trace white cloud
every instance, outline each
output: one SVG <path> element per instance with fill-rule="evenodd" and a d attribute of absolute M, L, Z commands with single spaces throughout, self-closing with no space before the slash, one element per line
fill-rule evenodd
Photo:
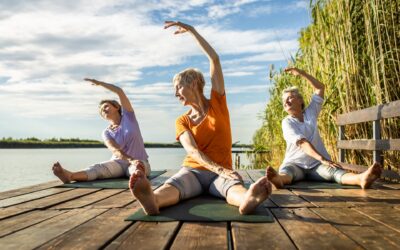
<path fill-rule="evenodd" d="M 134 104 L 140 111 L 144 127 L 149 128 L 154 121 L 155 116 L 165 119 L 167 124 L 172 124 L 175 116 L 185 110 L 174 97 L 174 92 L 170 80 L 175 72 L 164 71 L 163 66 L 180 66 L 192 59 L 188 56 L 203 56 L 203 53 L 191 36 L 186 34 L 174 36 L 172 30 L 164 30 L 162 20 L 152 19 L 156 13 L 158 18 L 172 18 L 181 17 L 193 10 L 202 11 L 216 19 L 235 13 L 257 1 L 252 0 L 232 1 L 181 0 L 177 1 L 161 0 L 157 1 L 135 0 L 78 0 L 74 1 L 50 0 L 25 1 L 20 0 L 2 0 L 0 4 L 0 33 L 4 36 L 0 41 L 0 99 L 8 105 L 0 105 L 0 116 L 9 112 L 8 104 L 12 104 L 13 115 L 21 118 L 51 120 L 60 117 L 73 120 L 86 119 L 93 119 L 98 116 L 97 103 L 101 98 L 116 98 L 112 94 L 83 82 L 81 78 L 88 77 L 120 84 Z M 283 60 L 282 51 L 292 52 L 297 49 L 297 29 L 241 29 L 229 28 L 201 19 L 196 27 L 222 57 L 234 59 L 223 61 L 225 77 L 249 77 L 257 75 L 264 70 L 260 62 Z M 144 85 L 139 83 L 144 79 L 152 81 L 153 76 L 144 72 L 150 67 L 161 69 L 166 77 L 158 81 Z M 265 89 L 264 85 L 253 84 L 246 87 L 227 87 L 229 93 L 248 93 Z M 160 135 L 165 132 L 164 127 L 159 130 Z"/>

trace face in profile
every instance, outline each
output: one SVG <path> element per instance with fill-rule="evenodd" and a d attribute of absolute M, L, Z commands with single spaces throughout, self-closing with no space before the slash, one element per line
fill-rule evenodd
<path fill-rule="evenodd" d="M 288 92 L 283 94 L 282 98 L 284 110 L 289 114 L 291 114 L 302 111 L 303 100 L 297 94 L 293 92 Z"/>

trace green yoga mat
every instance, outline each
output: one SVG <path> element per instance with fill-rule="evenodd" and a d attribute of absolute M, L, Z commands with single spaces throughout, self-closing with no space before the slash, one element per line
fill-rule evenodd
<path fill-rule="evenodd" d="M 209 196 L 201 196 L 183 201 L 176 205 L 161 209 L 159 215 L 152 216 L 146 215 L 142 209 L 140 209 L 124 220 L 131 221 L 147 221 L 156 222 L 179 221 L 197 221 L 220 222 L 234 221 L 247 222 L 272 222 L 274 221 L 273 217 L 269 211 L 261 206 L 258 207 L 252 214 L 246 215 L 241 215 L 239 212 L 237 207 L 227 204 L 225 200 L 216 198 Z"/>
<path fill-rule="evenodd" d="M 289 185 L 285 185 L 284 188 L 295 189 L 360 189 L 360 187 L 359 186 L 351 185 L 342 185 L 337 183 L 327 182 L 319 182 L 305 181 L 301 181 Z"/>
<path fill-rule="evenodd" d="M 64 184 L 59 186 L 60 187 L 77 188 L 94 188 L 115 189 L 126 189 L 129 187 L 128 184 L 129 180 L 126 178 L 113 178 L 109 179 L 106 179 L 90 181 L 82 182 L 76 182 Z M 163 170 L 161 171 L 152 171 L 149 177 L 147 178 L 152 179 L 166 172 L 167 171 Z"/>

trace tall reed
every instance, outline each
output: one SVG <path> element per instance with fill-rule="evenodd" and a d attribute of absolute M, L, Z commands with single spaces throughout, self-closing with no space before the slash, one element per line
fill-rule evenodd
<path fill-rule="evenodd" d="M 308 27 L 302 30 L 299 40 L 300 48 L 295 58 L 293 66 L 303 69 L 317 78 L 326 85 L 325 101 L 319 120 L 320 133 L 327 148 L 333 159 L 337 160 L 337 151 L 336 147 L 338 131 L 335 123 L 336 115 L 400 99 L 400 0 L 310 0 L 312 22 Z M 284 88 L 293 85 L 299 86 L 306 100 L 310 100 L 313 91 L 307 83 L 300 79 L 284 74 L 282 69 L 278 71 L 271 69 L 271 77 L 275 85 L 271 92 L 270 99 L 265 110 L 262 127 L 256 131 L 253 140 L 255 147 L 259 149 L 268 149 L 272 151 L 272 159 L 268 163 L 277 167 L 282 162 L 285 150 L 285 143 L 282 136 L 281 121 L 286 115 L 281 104 L 281 93 Z M 371 138 L 372 130 L 371 124 L 364 123 L 359 125 L 346 127 L 346 134 L 348 138 Z M 400 119 L 389 119 L 382 121 L 383 137 L 400 138 Z M 368 166 L 372 161 L 371 155 L 365 152 L 355 151 L 347 156 L 347 161 Z M 400 167 L 400 152 L 387 152 L 385 156 L 385 165 L 395 167 Z"/>

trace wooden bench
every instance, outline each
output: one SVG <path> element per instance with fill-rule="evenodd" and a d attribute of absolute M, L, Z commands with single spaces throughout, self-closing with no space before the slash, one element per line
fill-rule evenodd
<path fill-rule="evenodd" d="M 364 109 L 342 114 L 337 117 L 337 124 L 339 127 L 339 136 L 337 146 L 339 150 L 339 160 L 344 168 L 356 172 L 365 172 L 366 166 L 344 163 L 345 159 L 345 149 L 362 150 L 369 150 L 373 151 L 373 161 L 381 163 L 384 167 L 383 151 L 400 150 L 400 139 L 395 139 L 391 138 L 387 139 L 381 139 L 381 120 L 389 118 L 400 117 L 400 100 L 385 104 L 379 105 Z M 372 122 L 373 135 L 373 139 L 367 139 L 345 140 L 345 125 L 362 123 L 364 122 Z M 398 171 L 392 170 L 389 166 L 383 170 L 382 176 L 383 178 L 396 181 L 400 181 L 400 176 Z M 400 162 L 396 167 L 399 168 Z"/>

